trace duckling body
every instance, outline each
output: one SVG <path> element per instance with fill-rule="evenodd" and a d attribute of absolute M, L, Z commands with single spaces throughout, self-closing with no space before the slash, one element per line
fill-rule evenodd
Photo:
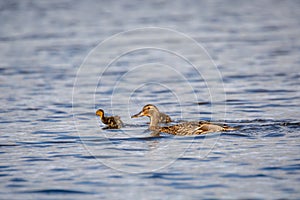
<path fill-rule="evenodd" d="M 155 106 L 151 105 L 148 105 L 144 106 L 141 112 L 131 117 L 136 117 L 147 116 L 150 118 L 150 122 L 149 129 L 157 133 L 158 132 L 162 132 L 175 135 L 196 135 L 203 134 L 211 132 L 216 132 L 230 130 L 234 130 L 236 129 L 226 126 L 221 126 L 204 121 L 200 121 L 186 122 L 169 126 L 162 127 L 158 126 L 159 120 L 159 116 L 160 116 Z"/>
<path fill-rule="evenodd" d="M 148 104 L 143 107 L 146 109 L 150 108 L 152 109 L 156 112 L 156 116 L 158 123 L 168 123 L 172 122 L 172 120 L 170 116 L 164 113 L 160 112 L 156 106 L 152 104 Z M 147 115 L 142 115 L 143 109 L 142 111 L 135 115 L 131 116 L 131 118 L 137 118 L 142 116 L 146 116 Z M 148 118 L 149 116 L 151 120 L 151 118 L 149 115 Z"/>
<path fill-rule="evenodd" d="M 123 126 L 123 122 L 121 120 L 119 116 L 113 116 L 105 117 L 104 112 L 102 109 L 98 109 L 96 112 L 96 115 L 99 116 L 102 122 L 102 123 L 107 125 L 107 128 L 118 129 L 122 127 Z"/>

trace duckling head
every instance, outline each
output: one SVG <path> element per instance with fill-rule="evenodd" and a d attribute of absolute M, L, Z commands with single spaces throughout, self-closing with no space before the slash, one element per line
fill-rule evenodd
<path fill-rule="evenodd" d="M 150 117 L 156 115 L 154 114 L 159 113 L 159 111 L 156 106 L 155 106 L 151 104 L 148 104 L 144 106 L 142 110 L 143 111 L 141 111 L 138 113 L 130 117 L 132 118 L 136 118 L 144 116 Z"/>
<path fill-rule="evenodd" d="M 104 111 L 102 109 L 98 109 L 96 112 L 97 117 L 98 116 L 100 116 L 101 120 L 102 119 L 104 115 Z"/>

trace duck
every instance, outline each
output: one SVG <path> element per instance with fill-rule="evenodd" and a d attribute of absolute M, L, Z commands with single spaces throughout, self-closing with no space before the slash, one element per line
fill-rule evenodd
<path fill-rule="evenodd" d="M 123 122 L 121 121 L 120 116 L 112 116 L 106 117 L 103 110 L 102 109 L 98 109 L 96 112 L 96 115 L 99 116 L 103 124 L 105 124 L 108 126 L 105 128 L 114 129 L 119 129 L 123 126 Z"/>
<path fill-rule="evenodd" d="M 151 122 L 151 117 L 148 115 L 143 115 L 143 111 L 145 110 L 146 111 L 149 109 L 153 110 L 153 113 L 154 111 L 156 115 L 155 116 L 157 120 L 157 123 L 168 123 L 172 122 L 172 120 L 170 116 L 164 113 L 160 112 L 158 108 L 154 105 L 152 104 L 148 104 L 144 106 L 142 111 L 130 117 L 132 118 L 136 118 L 144 116 L 148 116 L 150 119 Z"/>
<path fill-rule="evenodd" d="M 235 128 L 224 125 L 224 126 L 219 125 L 211 123 L 212 122 L 202 121 L 198 121 L 184 122 L 173 125 L 167 126 L 162 126 L 164 127 L 159 126 L 159 120 L 160 114 L 158 110 L 154 105 L 148 104 L 143 107 L 142 111 L 135 115 L 131 116 L 133 118 L 139 117 L 146 116 L 150 118 L 149 130 L 153 131 L 154 135 L 156 135 L 160 133 L 161 132 L 169 134 L 182 136 L 189 135 L 197 135 L 204 134 L 212 132 L 228 131 L 232 130 L 236 130 Z"/>

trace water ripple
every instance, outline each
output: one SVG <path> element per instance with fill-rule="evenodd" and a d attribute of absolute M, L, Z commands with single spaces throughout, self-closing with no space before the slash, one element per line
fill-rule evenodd
<path fill-rule="evenodd" d="M 21 193 L 38 193 L 50 195 L 55 194 L 94 194 L 90 192 L 86 192 L 78 190 L 74 190 L 60 189 L 42 189 L 40 190 L 32 190 L 20 192 Z"/>
<path fill-rule="evenodd" d="M 300 126 L 299 117 L 299 88 L 300 82 L 299 61 L 299 3 L 295 1 L 239 1 L 237 5 L 215 1 L 147 1 L 143 2 L 131 1 L 75 2 L 53 0 L 49 1 L 0 1 L 1 21 L 0 43 L 1 47 L 0 85 L 1 91 L 0 99 L 3 106 L 0 110 L 0 175 L 1 179 L 0 190 L 1 199 L 120 199 L 120 193 L 124 199 L 231 199 L 300 199 L 299 185 L 300 178 L 299 151 Z M 136 112 L 148 103 L 152 103 L 175 119 L 175 123 L 193 120 L 209 120 L 238 128 L 234 131 L 195 136 L 181 137 L 165 134 L 153 138 L 148 128 L 149 118 L 130 119 L 130 115 Z M 172 34 L 160 34 L 152 29 L 138 29 L 145 30 L 142 34 L 131 34 L 126 37 L 119 37 L 118 42 L 103 46 L 109 37 L 119 32 L 128 31 L 135 27 L 149 27 L 154 25 L 160 27 L 181 27 L 185 34 L 204 46 L 201 52 L 187 42 Z M 94 112 L 99 106 L 110 114 L 119 114 L 126 125 L 120 130 L 104 130 Z M 134 49 L 116 57 L 114 52 L 122 52 L 122 48 L 135 47 L 140 44 L 146 44 L 144 49 Z M 156 45 L 170 51 L 163 51 L 151 48 Z M 185 55 L 175 55 L 170 52 L 179 52 Z M 100 53 L 97 47 L 104 47 Z"/>

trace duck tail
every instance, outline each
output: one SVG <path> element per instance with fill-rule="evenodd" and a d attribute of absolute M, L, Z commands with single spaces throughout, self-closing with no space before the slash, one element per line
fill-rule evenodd
<path fill-rule="evenodd" d="M 223 129 L 226 131 L 233 131 L 238 129 L 236 128 L 227 126 L 223 126 Z"/>

